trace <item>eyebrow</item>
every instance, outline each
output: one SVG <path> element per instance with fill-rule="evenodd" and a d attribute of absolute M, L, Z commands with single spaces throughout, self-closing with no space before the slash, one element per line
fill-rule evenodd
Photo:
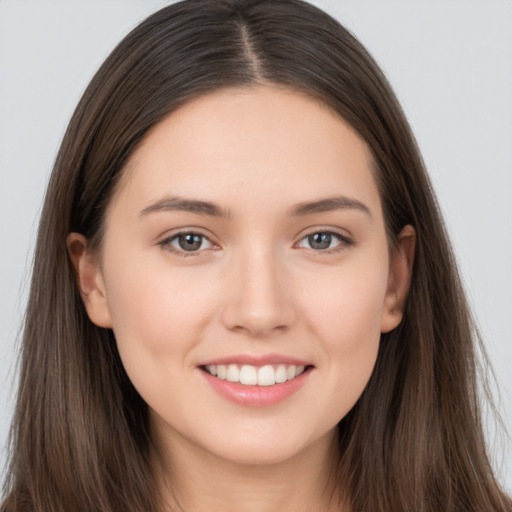
<path fill-rule="evenodd" d="M 166 211 L 182 211 L 215 217 L 229 217 L 230 215 L 229 211 L 222 208 L 211 202 L 177 197 L 166 197 L 143 209 L 139 214 L 139 216 L 143 217 L 153 212 Z"/>
<path fill-rule="evenodd" d="M 293 216 L 303 216 L 321 213 L 336 210 L 349 210 L 354 209 L 363 212 L 372 218 L 371 210 L 363 203 L 355 199 L 344 196 L 336 196 L 333 197 L 307 202 L 300 203 L 293 207 L 289 213 Z"/>
<path fill-rule="evenodd" d="M 229 210 L 224 209 L 214 203 L 207 201 L 181 198 L 182 197 L 166 197 L 159 200 L 140 211 L 139 216 L 144 217 L 153 212 L 170 211 L 182 211 L 214 217 L 229 218 L 231 215 Z M 344 196 L 336 196 L 334 197 L 300 203 L 291 208 L 288 213 L 291 216 L 304 216 L 336 210 L 348 210 L 353 209 L 361 211 L 372 217 L 370 209 L 363 203 L 355 199 Z"/>

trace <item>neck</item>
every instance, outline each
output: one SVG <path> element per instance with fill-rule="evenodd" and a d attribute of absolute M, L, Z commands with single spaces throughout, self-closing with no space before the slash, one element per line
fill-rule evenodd
<path fill-rule="evenodd" d="M 157 477 L 163 492 L 164 502 L 168 504 L 165 512 L 191 512 L 201 510 L 212 512 L 309 512 L 313 510 L 321 510 L 327 512 L 339 512 L 347 509 L 341 506 L 333 469 L 337 463 L 336 432 L 330 432 L 302 451 L 289 459 L 270 464 L 246 465 L 222 459 L 191 444 L 187 440 L 177 443 L 173 443 L 172 450 L 166 449 L 158 441 L 159 453 L 154 457 Z M 165 457 L 164 453 L 172 453 L 172 457 Z"/>

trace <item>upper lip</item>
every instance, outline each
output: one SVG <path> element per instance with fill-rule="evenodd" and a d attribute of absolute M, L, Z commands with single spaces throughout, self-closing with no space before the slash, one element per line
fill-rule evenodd
<path fill-rule="evenodd" d="M 268 365 L 277 365 L 282 364 L 286 365 L 307 366 L 311 366 L 310 362 L 293 357 L 277 354 L 267 354 L 259 356 L 244 354 L 235 355 L 209 360 L 202 363 L 199 366 L 236 364 L 241 365 L 249 365 L 258 367 Z"/>

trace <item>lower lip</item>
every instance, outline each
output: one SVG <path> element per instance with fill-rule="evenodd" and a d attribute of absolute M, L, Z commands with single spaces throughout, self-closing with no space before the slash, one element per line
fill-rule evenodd
<path fill-rule="evenodd" d="M 264 407 L 277 404 L 289 397 L 298 391 L 306 381 L 311 373 L 312 367 L 308 367 L 301 375 L 283 383 L 276 384 L 269 386 L 243 385 L 243 384 L 226 381 L 213 376 L 204 370 L 199 369 L 208 383 L 217 393 L 238 405 L 250 407 Z"/>

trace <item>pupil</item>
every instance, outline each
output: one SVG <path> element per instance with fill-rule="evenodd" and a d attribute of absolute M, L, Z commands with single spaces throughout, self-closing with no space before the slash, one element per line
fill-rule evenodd
<path fill-rule="evenodd" d="M 320 249 L 320 250 L 329 248 L 332 238 L 330 234 L 326 233 L 316 233 L 308 237 L 309 239 L 310 246 L 315 249 Z"/>
<path fill-rule="evenodd" d="M 185 235 L 181 235 L 178 240 L 181 249 L 188 251 L 194 251 L 200 249 L 202 237 L 200 235 L 192 234 L 187 234 Z"/>

